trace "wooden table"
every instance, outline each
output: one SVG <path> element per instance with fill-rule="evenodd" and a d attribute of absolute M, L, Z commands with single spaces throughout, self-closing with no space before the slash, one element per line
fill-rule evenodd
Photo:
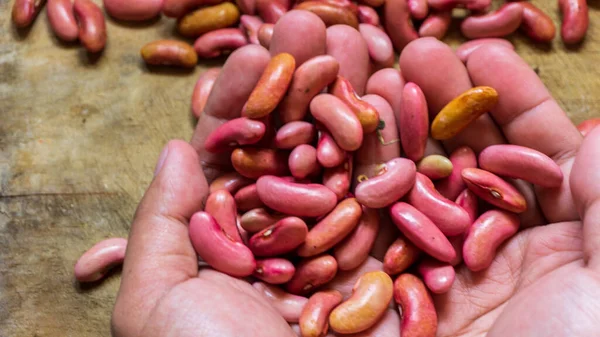
<path fill-rule="evenodd" d="M 11 0 L 0 0 L 0 336 L 110 336 L 109 319 L 119 284 L 118 271 L 96 285 L 81 287 L 74 281 L 72 270 L 77 257 L 97 241 L 114 236 L 126 237 L 134 211 L 150 180 L 160 150 L 170 138 L 190 139 L 195 121 L 190 116 L 190 99 L 193 86 L 203 67 L 190 71 L 150 72 L 139 58 L 139 49 L 145 42 L 174 36 L 173 20 L 164 18 L 141 26 L 107 20 L 109 43 L 102 57 L 90 59 L 79 45 L 61 43 L 52 35 L 44 10 L 29 32 L 16 32 L 10 20 Z M 556 99 L 576 123 L 598 115 L 600 99 L 595 97 L 600 87 L 600 35 L 598 6 L 592 6 L 591 25 L 586 42 L 580 48 L 566 49 L 558 37 L 551 46 L 534 46 L 520 34 L 512 39 L 521 55 L 536 69 Z M 559 22 L 555 1 L 533 1 Z M 456 30 L 446 40 L 454 46 L 461 40 Z"/>

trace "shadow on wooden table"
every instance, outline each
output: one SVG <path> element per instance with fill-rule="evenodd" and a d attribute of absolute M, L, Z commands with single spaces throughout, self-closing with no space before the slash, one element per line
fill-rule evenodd
<path fill-rule="evenodd" d="M 73 285 L 77 293 L 83 294 L 88 293 L 95 290 L 105 282 L 106 282 L 110 279 L 115 278 L 119 278 L 121 274 L 122 270 L 122 266 L 112 268 L 109 272 L 107 272 L 103 278 L 99 280 L 94 282 L 90 282 L 82 283 L 75 280 L 73 281 Z"/>

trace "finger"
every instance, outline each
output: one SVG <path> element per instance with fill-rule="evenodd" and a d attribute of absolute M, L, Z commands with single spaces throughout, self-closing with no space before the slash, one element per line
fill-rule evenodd
<path fill-rule="evenodd" d="M 497 45 L 485 45 L 474 51 L 467 60 L 467 67 L 474 85 L 493 87 L 499 94 L 498 104 L 489 112 L 510 143 L 535 149 L 554 159 L 562 168 L 565 175 L 564 182 L 560 189 L 536 188 L 541 207 L 550 222 L 564 221 L 578 219 L 570 193 L 568 174 L 574 157 L 582 141 L 582 136 L 548 91 L 537 75 L 527 63 L 512 50 Z"/>
<path fill-rule="evenodd" d="M 408 44 L 401 53 L 399 62 L 402 74 L 407 82 L 414 82 L 421 88 L 427 100 L 431 120 L 449 102 L 472 87 L 466 68 L 450 47 L 434 38 L 421 38 Z M 448 154 L 457 147 L 463 145 L 469 146 L 477 153 L 489 145 L 504 143 L 504 139 L 493 120 L 485 113 L 454 138 L 443 142 Z"/>
<path fill-rule="evenodd" d="M 200 166 L 196 152 L 187 142 L 175 140 L 168 143 L 160 157 L 155 176 L 138 207 L 131 227 L 123 270 L 121 284 L 115 309 L 117 315 L 126 315 L 129 327 L 122 327 L 128 331 L 138 331 L 159 298 L 172 287 L 197 275 L 198 271 L 198 260 L 189 238 L 188 229 L 188 221 L 192 214 L 202 208 L 204 199 L 207 195 L 208 187 Z M 127 312 L 117 312 L 123 310 Z"/>
<path fill-rule="evenodd" d="M 207 101 L 205 109 L 198 121 L 191 143 L 198 153 L 208 181 L 212 181 L 224 171 L 231 170 L 230 153 L 213 154 L 205 150 L 204 143 L 211 132 L 228 120 L 240 117 L 242 109 L 270 60 L 269 52 L 260 45 L 248 45 L 234 51 L 227 59 L 212 89 Z"/>
<path fill-rule="evenodd" d="M 570 178 L 573 197 L 578 211 L 583 222 L 583 227 L 584 249 L 585 258 L 589 266 L 596 269 L 600 268 L 600 183 L 600 141 L 600 127 L 597 127 L 587 135 L 582 144 L 575 160 L 572 173 Z"/>

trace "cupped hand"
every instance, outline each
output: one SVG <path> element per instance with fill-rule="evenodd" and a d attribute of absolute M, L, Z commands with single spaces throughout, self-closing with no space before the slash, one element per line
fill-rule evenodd
<path fill-rule="evenodd" d="M 449 47 L 434 39 L 424 38 L 409 44 L 400 57 L 400 68 L 405 80 L 418 84 L 426 95 L 431 112 L 437 112 L 449 101 L 471 87 L 482 85 L 494 87 L 499 93 L 500 101 L 494 110 L 480 119 L 457 137 L 442 144 L 446 152 L 464 144 L 478 151 L 492 144 L 509 143 L 526 146 L 547 154 L 561 166 L 565 177 L 562 188 L 551 190 L 526 185 L 521 188 L 528 200 L 529 210 L 521 216 L 522 231 L 500 248 L 492 265 L 485 271 L 474 273 L 463 266 L 458 266 L 456 282 L 448 293 L 434 296 L 439 318 L 438 336 L 503 336 L 594 335 L 600 308 L 600 218 L 600 127 L 589 134 L 584 140 L 529 66 L 510 49 L 493 46 L 480 47 L 462 64 Z M 188 234 L 188 223 L 193 213 L 202 210 L 208 191 L 207 177 L 209 181 L 230 169 L 228 154 L 215 155 L 204 152 L 203 143 L 209 133 L 226 120 L 238 117 L 244 102 L 250 92 L 246 84 L 256 82 L 269 59 L 269 53 L 256 45 L 238 49 L 226 62 L 245 59 L 219 76 L 190 145 L 182 141 L 170 141 L 161 154 L 154 178 L 139 206 L 132 224 L 119 293 L 112 317 L 113 336 L 295 336 L 294 332 L 267 300 L 248 283 L 206 268 L 200 268 Z M 381 269 L 381 262 L 370 257 L 362 266 L 352 272 L 341 272 L 329 286 L 348 295 L 356 278 L 366 271 Z M 400 336 L 398 311 L 389 310 L 380 323 L 359 336 Z M 373 256 L 380 258 L 396 234 L 384 226 L 373 250 Z M 357 171 L 361 169 L 383 159 L 376 156 L 358 164 Z"/>

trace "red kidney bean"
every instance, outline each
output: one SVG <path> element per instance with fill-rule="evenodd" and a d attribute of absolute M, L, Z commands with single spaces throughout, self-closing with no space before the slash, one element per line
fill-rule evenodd
<path fill-rule="evenodd" d="M 428 5 L 432 8 L 438 10 L 450 10 L 457 7 L 465 7 L 470 10 L 475 11 L 483 12 L 487 11 L 491 4 L 492 0 L 428 0 Z"/>
<path fill-rule="evenodd" d="M 236 172 L 230 172 L 220 176 L 212 182 L 209 189 L 209 193 L 212 193 L 220 189 L 224 189 L 233 194 L 234 194 L 241 188 L 253 183 L 253 181 L 247 178 L 242 176 Z"/>
<path fill-rule="evenodd" d="M 140 53 L 145 63 L 151 65 L 174 66 L 188 68 L 192 68 L 196 66 L 198 61 L 198 57 L 192 46 L 185 42 L 174 40 L 156 40 L 145 45 L 141 48 Z"/>
<path fill-rule="evenodd" d="M 527 36 L 538 42 L 549 42 L 553 40 L 556 34 L 556 28 L 551 18 L 536 6 L 528 2 L 519 2 L 523 9 L 523 19 L 521 29 Z"/>
<path fill-rule="evenodd" d="M 235 194 L 235 198 L 236 204 L 239 210 L 244 211 L 248 211 L 257 208 L 264 207 L 264 205 L 260 199 L 258 193 L 256 184 L 251 184 L 242 188 Z"/>
<path fill-rule="evenodd" d="M 455 200 L 458 196 L 466 187 L 466 185 L 462 177 L 462 171 L 466 168 L 477 168 L 477 158 L 473 150 L 465 145 L 454 150 L 451 154 L 449 158 L 453 166 L 453 171 L 449 177 L 436 182 L 436 188 L 441 195 L 451 200 Z"/>
<path fill-rule="evenodd" d="M 326 26 L 339 25 L 347 25 L 356 29 L 358 28 L 358 19 L 356 13 L 346 7 L 340 6 L 329 1 L 304 1 L 294 7 L 296 9 L 309 11 L 319 16 Z"/>
<path fill-rule="evenodd" d="M 388 35 L 381 28 L 368 24 L 359 24 L 359 30 L 367 44 L 370 58 L 377 66 L 385 68 L 393 66 L 395 57 L 393 45 Z"/>
<path fill-rule="evenodd" d="M 497 207 L 516 213 L 523 213 L 527 208 L 527 204 L 524 197 L 515 187 L 499 177 L 490 172 L 475 168 L 467 168 L 462 170 L 462 176 L 468 188 L 480 198 L 489 203 Z"/>
<path fill-rule="evenodd" d="M 74 267 L 75 278 L 80 282 L 94 282 L 102 279 L 109 270 L 123 263 L 125 257 L 128 240 L 123 238 L 110 238 L 97 243 L 80 257 Z"/>
<path fill-rule="evenodd" d="M 320 291 L 312 295 L 304 307 L 300 316 L 299 323 L 301 334 L 302 337 L 321 337 L 327 333 L 329 325 L 328 321 L 330 312 L 338 305 L 340 304 L 343 298 L 342 294 L 336 290 L 327 290 L 323 291 Z"/>
<path fill-rule="evenodd" d="M 260 44 L 267 49 L 270 48 L 271 38 L 272 40 L 274 24 L 270 24 L 266 23 L 259 28 L 257 36 Z"/>
<path fill-rule="evenodd" d="M 79 28 L 74 15 L 73 5 L 71 0 L 49 0 L 47 6 L 47 14 L 50 25 L 55 34 L 62 40 L 67 41 L 73 41 L 77 40 L 79 32 Z"/>
<path fill-rule="evenodd" d="M 336 260 L 333 256 L 325 254 L 305 259 L 296 266 L 296 271 L 291 280 L 286 285 L 286 290 L 292 294 L 301 295 L 306 295 L 312 293 L 321 286 L 331 281 L 337 273 L 338 265 Z"/>
<path fill-rule="evenodd" d="M 509 3 L 502 6 L 501 8 L 494 12 L 482 15 L 474 16 L 470 16 L 463 21 L 461 25 L 461 31 L 464 36 L 471 39 L 477 38 L 500 37 L 506 36 L 511 34 L 517 30 L 521 24 L 523 15 L 523 9 L 519 3 Z"/>
<path fill-rule="evenodd" d="M 240 226 L 246 231 L 251 233 L 255 233 L 261 231 L 270 226 L 276 223 L 281 219 L 285 218 L 285 215 L 279 214 L 271 214 L 267 212 L 264 208 L 257 208 L 249 211 L 243 214 L 240 220 Z"/>
<path fill-rule="evenodd" d="M 331 134 L 341 149 L 348 151 L 355 151 L 361 146 L 363 139 L 363 130 L 360 121 L 348 106 L 341 100 L 335 96 L 330 94 L 319 94 L 310 102 L 310 110 L 313 117 L 324 125 Z"/>
<path fill-rule="evenodd" d="M 419 29 L 419 36 L 424 37 L 434 37 L 440 40 L 445 36 L 450 26 L 452 18 L 452 15 L 450 11 L 442 11 L 440 12 L 434 12 L 429 15 L 424 21 L 421 25 Z"/>
<path fill-rule="evenodd" d="M 339 269 L 344 271 L 356 269 L 368 258 L 370 252 L 374 245 L 380 226 L 380 218 L 378 210 L 369 208 L 362 206 L 362 214 L 358 224 L 354 230 L 339 244 L 334 248 L 334 256 L 337 261 Z"/>
<path fill-rule="evenodd" d="M 79 39 L 83 45 L 89 52 L 94 53 L 100 52 L 105 47 L 107 38 L 106 33 L 105 18 L 100 8 L 96 4 L 89 0 L 75 0 L 73 7 L 75 16 L 79 24 Z"/>
<path fill-rule="evenodd" d="M 249 119 L 244 117 L 234 119 L 230 120 L 220 126 L 216 129 L 207 137 L 204 145 L 206 150 L 213 153 L 218 153 L 230 151 L 235 147 L 257 143 L 265 134 L 265 125 L 261 122 Z"/>
<path fill-rule="evenodd" d="M 382 208 L 387 207 L 401 198 L 413 187 L 415 180 L 416 168 L 414 162 L 404 158 L 397 158 L 386 162 L 382 173 L 358 184 L 355 190 L 355 194 L 358 202 L 370 208 Z"/>
<path fill-rule="evenodd" d="M 291 294 L 284 291 L 278 287 L 265 284 L 261 282 L 255 282 L 252 286 L 267 298 L 270 303 L 281 316 L 289 323 L 297 323 L 303 310 L 309 300 L 305 297 Z"/>
<path fill-rule="evenodd" d="M 255 7 L 258 14 L 264 21 L 266 23 L 271 23 L 275 24 L 287 12 L 287 8 L 279 1 L 267 0 L 255 0 Z"/>
<path fill-rule="evenodd" d="M 349 26 L 343 25 L 335 25 L 327 28 L 327 53 L 335 58 L 339 63 L 339 75 L 349 80 L 357 94 L 360 96 L 364 95 L 366 83 L 369 75 L 369 54 L 367 44 L 360 33 L 355 29 Z"/>
<path fill-rule="evenodd" d="M 431 258 L 426 258 L 418 265 L 418 271 L 422 276 L 424 282 L 431 291 L 436 294 L 442 294 L 448 292 L 452 286 L 454 282 L 456 274 L 453 266 L 447 263 L 443 263 Z"/>
<path fill-rule="evenodd" d="M 444 262 L 448 262 L 454 259 L 456 255 L 452 246 L 448 240 L 436 225 L 426 216 L 416 208 L 404 202 L 399 202 L 390 207 L 390 213 L 392 220 L 400 230 L 413 244 L 426 253 L 439 260 Z"/>
<path fill-rule="evenodd" d="M 264 23 L 258 16 L 244 15 L 240 16 L 240 23 L 244 30 L 247 38 L 250 43 L 255 44 L 260 44 L 258 36 L 258 32 L 260 28 Z"/>
<path fill-rule="evenodd" d="M 369 24 L 372 25 L 376 26 L 380 26 L 380 20 L 379 15 L 376 10 L 369 6 L 365 6 L 361 5 L 362 6 L 358 6 L 358 17 L 359 23 Z"/>
<path fill-rule="evenodd" d="M 383 262 L 383 270 L 390 275 L 395 275 L 401 273 L 407 269 L 417 260 L 421 253 L 421 252 L 415 245 L 402 235 L 400 235 L 390 246 L 386 251 Z"/>
<path fill-rule="evenodd" d="M 414 161 L 420 160 L 424 156 L 429 130 L 429 122 L 427 101 L 420 87 L 414 83 L 410 82 L 403 87 L 401 106 L 399 113 L 399 125 L 400 137 L 406 157 Z"/>
<path fill-rule="evenodd" d="M 326 48 L 326 26 L 319 17 L 311 12 L 302 10 L 292 10 L 287 13 L 278 21 L 274 27 L 270 48 L 271 55 L 276 55 L 283 52 L 289 53 L 294 56 L 298 67 L 308 60 L 316 56 L 325 54 Z M 303 36 L 307 37 L 303 43 L 298 43 L 297 39 L 298 31 L 298 26 L 303 28 Z"/>
<path fill-rule="evenodd" d="M 193 215 L 190 221 L 189 229 L 189 233 L 192 244 L 199 257 L 215 269 L 219 271 L 235 277 L 245 277 L 251 275 L 256 267 L 256 263 L 253 255 L 249 248 L 241 242 L 231 240 L 211 215 L 205 212 L 198 212 Z"/>
<path fill-rule="evenodd" d="M 218 57 L 225 53 L 227 53 L 244 46 L 248 44 L 248 41 L 245 34 L 238 28 L 224 28 L 212 31 L 211 31 L 200 36 L 194 43 L 194 48 L 199 57 L 204 58 L 213 58 Z"/>
<path fill-rule="evenodd" d="M 320 130 L 321 135 L 317 147 L 317 158 L 319 162 L 323 167 L 330 168 L 335 167 L 339 165 L 343 162 L 346 157 L 346 152 L 342 149 L 338 145 L 333 138 L 330 133 L 325 130 Z"/>
<path fill-rule="evenodd" d="M 331 56 L 327 55 L 322 55 L 311 58 L 298 67 L 294 73 L 288 92 L 279 105 L 278 110 L 283 123 L 289 123 L 293 121 L 299 121 L 303 119 L 307 113 L 310 101 L 319 93 L 331 83 L 336 80 L 339 70 L 339 64 L 337 60 Z"/>
<path fill-rule="evenodd" d="M 569 44 L 573 44 L 581 42 L 586 35 L 589 23 L 589 18 L 587 2 L 586 0 L 558 0 L 559 9 L 562 14 L 561 36 L 564 43 Z"/>
<path fill-rule="evenodd" d="M 316 136 L 316 129 L 313 124 L 302 121 L 293 121 L 285 124 L 278 130 L 275 139 L 275 144 L 277 148 L 284 149 L 292 149 L 300 145 L 312 143 Z"/>
<path fill-rule="evenodd" d="M 288 282 L 293 276 L 295 272 L 295 268 L 293 264 L 289 261 L 285 259 L 281 258 L 267 258 L 269 259 L 257 260 L 256 263 L 256 267 L 254 271 L 253 276 L 267 283 L 272 284 L 283 284 Z"/>
<path fill-rule="evenodd" d="M 471 220 L 471 223 L 475 221 L 478 216 L 478 199 L 476 195 L 471 191 L 469 189 L 465 189 L 457 198 L 455 202 L 458 206 L 462 207 L 469 215 Z"/>
<path fill-rule="evenodd" d="M 119 20 L 132 21 L 142 21 L 151 19 L 157 17 L 161 12 L 163 8 L 163 0 L 128 1 L 110 0 L 103 0 L 104 7 L 109 15 Z"/>
<path fill-rule="evenodd" d="M 597 126 L 600 125 L 600 118 L 593 118 L 584 121 L 577 125 L 577 128 L 584 137 L 593 129 Z"/>
<path fill-rule="evenodd" d="M 298 179 L 303 179 L 311 175 L 317 174 L 320 170 L 320 167 L 317 160 L 317 151 L 312 145 L 302 144 L 298 146 L 290 153 L 288 161 L 288 165 L 293 176 Z"/>
<path fill-rule="evenodd" d="M 386 31 L 389 34 L 396 51 L 400 53 L 407 44 L 412 41 L 417 39 L 419 37 L 412 23 L 410 11 L 408 5 L 407 0 L 387 0 L 384 9 L 384 19 Z"/>
<path fill-rule="evenodd" d="M 248 242 L 248 246 L 255 256 L 275 256 L 284 254 L 294 250 L 304 242 L 308 232 L 308 228 L 306 224 L 302 219 L 295 217 L 287 217 L 253 235 Z"/>
<path fill-rule="evenodd" d="M 199 7 L 203 6 L 212 5 L 216 5 L 225 2 L 225 0 L 164 0 L 164 3 L 162 7 L 163 14 L 168 17 L 179 18 L 183 16 L 192 10 Z"/>
<path fill-rule="evenodd" d="M 323 185 L 333 191 L 336 195 L 338 200 L 340 200 L 347 196 L 351 185 L 352 174 L 353 168 L 353 164 L 352 155 L 348 155 L 348 160 L 336 167 L 332 168 L 325 168 L 323 175 Z"/>
<path fill-rule="evenodd" d="M 426 0 L 408 0 L 408 7 L 410 11 L 411 15 L 411 16 L 417 20 L 422 20 L 426 18 L 429 12 L 429 8 L 428 1 Z"/>
<path fill-rule="evenodd" d="M 418 336 L 425 337 L 435 337 L 437 332 L 438 320 L 436 310 L 431 296 L 422 281 L 417 277 L 411 274 L 402 274 L 394 281 L 394 298 L 399 307 L 400 312 L 402 313 L 400 330 L 403 337 L 414 337 Z"/>
<path fill-rule="evenodd" d="M 350 81 L 341 75 L 338 75 L 336 81 L 328 87 L 328 92 L 342 100 L 353 112 L 357 117 L 365 134 L 371 133 L 377 130 L 380 120 L 378 112 L 373 106 L 359 97 L 353 87 Z"/>
<path fill-rule="evenodd" d="M 16 27 L 23 28 L 30 26 L 39 13 L 42 8 L 46 2 L 45 0 L 15 0 L 12 9 L 11 18 Z"/>
<path fill-rule="evenodd" d="M 498 38 L 481 38 L 483 39 L 478 39 L 465 42 L 458 47 L 456 51 L 456 54 L 462 62 L 466 62 L 471 53 L 475 51 L 478 48 L 483 45 L 492 44 L 506 47 L 514 50 L 514 47 L 510 41 L 504 39 Z"/>
<path fill-rule="evenodd" d="M 219 190 L 210 194 L 206 201 L 205 212 L 211 215 L 222 229 L 228 238 L 233 241 L 242 242 L 240 235 L 237 228 L 237 210 L 234 197 L 226 190 Z"/>
<path fill-rule="evenodd" d="M 518 231 L 520 224 L 518 216 L 508 212 L 500 210 L 491 210 L 482 214 L 474 223 L 469 230 L 463 248 L 463 258 L 466 265 L 471 271 L 480 271 L 489 267 L 495 257 L 497 248 L 504 242 L 511 237 Z"/>

